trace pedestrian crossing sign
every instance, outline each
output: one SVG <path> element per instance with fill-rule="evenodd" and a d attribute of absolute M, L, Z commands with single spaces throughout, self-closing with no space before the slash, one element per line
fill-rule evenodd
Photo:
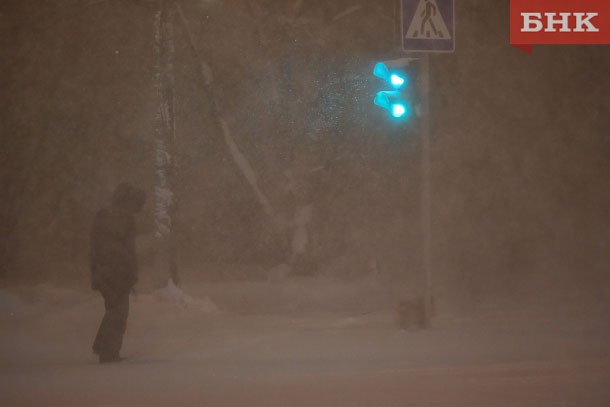
<path fill-rule="evenodd" d="M 409 52 L 453 52 L 455 49 L 455 39 L 454 0 L 402 0 L 401 4 L 402 6 L 402 40 L 403 50 Z"/>

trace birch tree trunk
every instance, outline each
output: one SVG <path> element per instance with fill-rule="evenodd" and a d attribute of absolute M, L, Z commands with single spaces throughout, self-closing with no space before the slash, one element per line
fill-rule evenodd
<path fill-rule="evenodd" d="M 216 96 L 213 81 L 213 74 L 209 65 L 202 57 L 199 52 L 195 43 L 193 35 L 189 27 L 188 22 L 184 14 L 182 7 L 178 4 L 177 9 L 195 58 L 199 64 L 199 71 L 203 81 L 205 91 L 211 102 L 213 118 L 216 120 L 221 131 L 227 148 L 235 164 L 249 184 L 253 191 L 258 202 L 263 210 L 271 219 L 275 219 L 275 212 L 269 200 L 260 187 L 258 183 L 257 176 L 249 161 L 239 148 L 231 132 L 228 124 L 221 113 L 219 102 Z"/>
<path fill-rule="evenodd" d="M 172 155 L 175 138 L 175 122 L 174 118 L 175 98 L 175 84 L 174 57 L 175 53 L 173 20 L 175 13 L 175 9 L 170 1 L 161 0 L 159 10 L 155 16 L 154 26 L 155 44 L 155 50 L 157 62 L 155 78 L 155 84 L 159 101 L 159 108 L 157 112 L 154 152 L 154 165 L 156 174 L 154 219 L 155 223 L 155 236 L 159 241 L 156 265 L 157 272 L 164 283 L 170 277 L 175 285 L 179 282 L 175 257 L 175 249 L 173 227 L 174 198 L 173 185 L 175 167 Z"/>

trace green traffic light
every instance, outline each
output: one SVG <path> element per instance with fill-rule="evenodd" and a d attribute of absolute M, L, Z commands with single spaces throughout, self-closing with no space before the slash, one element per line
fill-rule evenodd
<path fill-rule="evenodd" d="M 404 116 L 407 112 L 407 111 L 406 107 L 402 104 L 393 104 L 391 110 L 392 116 L 396 118 L 400 118 Z"/>
<path fill-rule="evenodd" d="M 404 85 L 406 81 L 405 78 L 404 78 L 397 74 L 392 74 L 390 78 L 390 81 L 392 85 L 395 89 L 398 89 Z"/>
<path fill-rule="evenodd" d="M 398 91 L 381 91 L 376 94 L 376 96 L 373 103 L 389 111 L 392 116 L 397 119 L 403 118 L 409 115 L 410 111 L 409 105 L 406 101 L 402 100 L 402 94 Z"/>
<path fill-rule="evenodd" d="M 373 74 L 389 83 L 394 89 L 399 89 L 404 86 L 407 82 L 406 76 L 399 71 L 401 70 L 391 71 L 386 64 L 382 62 L 378 62 L 374 67 Z"/>
<path fill-rule="evenodd" d="M 404 73 L 401 66 L 391 70 L 385 62 L 379 62 L 375 64 L 373 75 L 382 79 L 387 83 L 388 87 L 395 90 L 382 91 L 378 92 L 374 100 L 375 104 L 389 111 L 392 117 L 396 119 L 401 119 L 409 115 L 410 110 L 409 106 L 401 89 L 404 88 L 408 81 L 408 77 Z"/>

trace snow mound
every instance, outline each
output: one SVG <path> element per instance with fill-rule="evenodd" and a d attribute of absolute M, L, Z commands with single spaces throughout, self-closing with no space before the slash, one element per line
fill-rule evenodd
<path fill-rule="evenodd" d="M 217 306 L 210 298 L 206 296 L 203 298 L 194 298 L 185 293 L 182 289 L 175 285 L 171 279 L 170 279 L 167 286 L 156 291 L 155 292 L 155 297 L 161 300 L 168 302 L 179 304 L 186 307 L 186 306 L 195 308 L 206 313 L 215 313 L 219 311 Z"/>
<path fill-rule="evenodd" d="M 26 312 L 26 305 L 22 302 L 18 296 L 9 292 L 4 290 L 0 290 L 0 318 L 4 320 L 9 319 L 20 316 Z"/>
<path fill-rule="evenodd" d="M 270 269 L 267 273 L 267 282 L 276 282 L 285 280 L 289 276 L 292 271 L 291 267 L 288 264 L 282 263 Z"/>

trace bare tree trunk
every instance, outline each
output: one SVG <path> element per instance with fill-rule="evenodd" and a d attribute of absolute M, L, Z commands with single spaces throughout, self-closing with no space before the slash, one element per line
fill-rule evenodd
<path fill-rule="evenodd" d="M 156 119 L 156 125 L 154 159 L 156 175 L 155 198 L 155 235 L 159 240 L 159 253 L 157 259 L 157 267 L 159 272 L 169 276 L 175 284 L 179 283 L 175 254 L 173 214 L 174 210 L 174 160 L 172 156 L 175 138 L 175 118 L 174 113 L 175 103 L 175 83 L 174 60 L 175 51 L 173 22 L 175 11 L 173 4 L 167 0 L 160 0 L 160 8 L 155 17 L 154 27 L 155 33 L 155 50 L 157 58 L 155 81 L 160 104 Z"/>
<path fill-rule="evenodd" d="M 213 82 L 213 75 L 211 69 L 204 59 L 200 56 L 194 41 L 192 33 L 189 27 L 186 18 L 180 5 L 177 5 L 178 13 L 187 35 L 191 48 L 196 59 L 199 64 L 200 72 L 204 84 L 204 88 L 212 104 L 212 113 L 222 133 L 227 148 L 235 164 L 245 178 L 252 189 L 258 202 L 265 213 L 272 219 L 274 219 L 275 213 L 271 203 L 258 184 L 257 176 L 253 168 L 245 156 L 239 148 L 233 137 L 227 122 L 223 117 L 220 110 L 219 103 L 214 91 Z"/>

